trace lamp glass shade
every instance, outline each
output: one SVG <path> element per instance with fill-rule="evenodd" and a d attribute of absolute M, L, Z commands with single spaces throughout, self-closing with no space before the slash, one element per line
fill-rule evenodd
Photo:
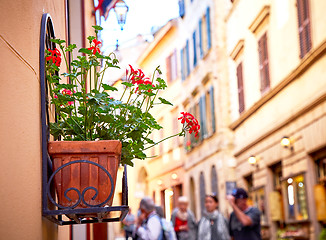
<path fill-rule="evenodd" d="M 128 11 L 128 7 L 124 1 L 123 0 L 119 0 L 115 5 L 114 7 L 114 11 L 115 11 L 118 23 L 121 27 L 121 29 L 122 29 L 126 21 L 126 16 Z"/>
<path fill-rule="evenodd" d="M 253 165 L 256 164 L 257 160 L 255 156 L 251 156 L 248 158 L 248 162 Z"/>
<path fill-rule="evenodd" d="M 284 147 L 289 147 L 290 145 L 290 139 L 287 137 L 283 137 L 281 140 L 281 145 Z"/>

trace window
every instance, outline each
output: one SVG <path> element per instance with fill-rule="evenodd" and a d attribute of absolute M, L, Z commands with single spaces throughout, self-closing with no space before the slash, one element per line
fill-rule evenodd
<path fill-rule="evenodd" d="M 306 195 L 304 176 L 303 175 L 299 175 L 297 176 L 288 178 L 283 182 L 284 190 L 285 191 L 287 200 L 286 201 L 287 215 L 287 219 L 291 221 L 292 220 L 304 220 L 308 219 L 308 213 Z"/>
<path fill-rule="evenodd" d="M 279 223 L 284 221 L 284 212 L 282 200 L 283 199 L 282 192 L 281 182 L 282 178 L 282 164 L 283 163 L 279 162 L 270 167 L 270 170 L 272 174 L 273 187 L 273 191 L 268 193 L 269 204 L 270 210 L 270 217 L 272 221 L 279 222 Z M 284 228 L 281 225 L 280 228 Z"/>
<path fill-rule="evenodd" d="M 243 112 L 245 108 L 244 95 L 243 75 L 242 61 L 237 67 L 237 75 L 238 91 L 238 95 L 239 109 L 239 113 L 241 113 Z"/>
<path fill-rule="evenodd" d="M 200 201 L 201 211 L 201 215 L 203 215 L 203 211 L 205 210 L 205 200 L 206 194 L 205 183 L 205 179 L 204 174 L 202 171 L 200 174 Z"/>
<path fill-rule="evenodd" d="M 310 26 L 309 5 L 309 0 L 297 0 L 298 21 L 299 34 L 300 46 L 300 57 L 302 58 L 310 51 L 311 47 L 311 31 Z"/>
<path fill-rule="evenodd" d="M 167 57 L 166 61 L 167 77 L 167 81 L 168 83 L 174 81 L 177 77 L 177 57 L 176 50 L 175 50 Z"/>
<path fill-rule="evenodd" d="M 193 66 L 195 67 L 197 64 L 197 53 L 196 38 L 196 31 L 194 31 L 193 34 Z"/>
<path fill-rule="evenodd" d="M 209 6 L 206 10 L 206 12 L 202 18 L 202 19 L 199 20 L 199 38 L 200 56 L 202 57 L 206 54 L 211 47 L 211 34 L 210 15 L 210 10 Z"/>
<path fill-rule="evenodd" d="M 261 225 L 266 225 L 267 223 L 266 203 L 265 200 L 265 192 L 264 187 L 260 187 L 262 188 L 255 189 L 252 193 L 253 201 L 254 206 L 258 208 L 260 210 L 261 214 Z"/>
<path fill-rule="evenodd" d="M 183 0 L 179 0 L 178 4 L 179 2 L 179 15 L 180 17 L 184 17 L 185 13 L 185 1 Z"/>
<path fill-rule="evenodd" d="M 317 179 L 318 177 L 317 181 L 321 183 L 326 183 L 326 158 L 322 158 L 316 161 Z"/>
<path fill-rule="evenodd" d="M 251 173 L 250 175 L 249 175 L 245 177 L 244 178 L 245 182 L 247 186 L 248 192 L 248 203 L 249 205 L 253 205 L 253 177 Z"/>
<path fill-rule="evenodd" d="M 267 33 L 266 33 L 262 35 L 258 42 L 259 60 L 259 64 L 261 85 L 261 89 L 260 89 L 262 94 L 266 92 L 270 87 L 269 65 L 268 55 L 267 38 Z"/>

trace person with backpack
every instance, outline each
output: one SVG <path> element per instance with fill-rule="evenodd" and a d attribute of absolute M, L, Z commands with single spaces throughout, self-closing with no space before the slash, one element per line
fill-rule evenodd
<path fill-rule="evenodd" d="M 215 193 L 210 195 L 206 195 L 205 202 L 205 206 L 206 210 L 204 211 L 203 216 L 200 221 L 199 223 L 198 230 L 198 239 L 201 240 L 229 240 L 231 239 L 229 234 L 228 227 L 228 223 L 226 219 L 224 217 L 218 210 L 218 199 Z"/>
<path fill-rule="evenodd" d="M 163 229 L 163 240 L 177 240 L 175 231 L 171 221 L 167 221 L 165 217 L 164 219 L 164 212 L 162 207 L 160 206 L 155 206 L 155 209 L 158 216 L 160 217 L 162 229 Z"/>
<path fill-rule="evenodd" d="M 137 237 L 137 239 L 142 240 L 164 240 L 163 237 L 163 230 L 160 218 L 157 214 L 155 210 L 155 205 L 153 199 L 149 197 L 144 197 L 140 202 L 140 206 L 139 206 L 141 213 L 138 218 L 137 223 L 136 230 L 135 230 Z"/>

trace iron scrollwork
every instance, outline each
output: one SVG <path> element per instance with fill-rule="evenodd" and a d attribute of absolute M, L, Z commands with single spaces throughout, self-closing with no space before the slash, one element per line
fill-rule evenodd
<path fill-rule="evenodd" d="M 91 207 L 97 207 L 104 206 L 109 200 L 112 197 L 113 193 L 113 187 L 111 187 L 111 190 L 107 199 L 99 204 L 94 205 L 90 204 L 87 203 L 85 199 L 85 194 L 88 190 L 92 190 L 96 192 L 92 198 L 93 201 L 98 195 L 98 189 L 92 186 L 89 186 L 85 188 L 82 192 L 82 194 L 77 188 L 71 187 L 72 188 L 67 188 L 64 193 L 64 197 L 69 201 L 71 201 L 71 200 L 68 196 L 68 192 L 73 191 L 75 191 L 78 195 L 78 201 L 74 205 L 66 207 L 66 206 L 61 205 L 55 201 L 51 195 L 51 191 L 50 188 L 52 181 L 57 173 L 63 169 L 64 168 L 73 164 L 81 163 L 85 163 L 94 165 L 104 171 L 107 176 L 108 176 L 110 181 L 110 185 L 113 186 L 114 182 L 112 177 L 111 175 L 104 167 L 97 163 L 86 160 L 76 160 L 65 164 L 61 166 L 53 172 L 48 181 L 46 189 L 47 194 L 49 199 L 53 204 L 59 208 L 64 209 L 73 209 L 79 205 L 82 201 L 86 206 Z"/>

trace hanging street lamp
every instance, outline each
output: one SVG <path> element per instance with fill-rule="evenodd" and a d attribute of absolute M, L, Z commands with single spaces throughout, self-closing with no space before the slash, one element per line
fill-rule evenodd
<path fill-rule="evenodd" d="M 122 0 L 118 0 L 115 4 L 113 8 L 116 14 L 117 19 L 119 24 L 121 28 L 122 31 L 125 24 L 126 20 L 126 16 L 129 9 L 125 2 Z"/>

